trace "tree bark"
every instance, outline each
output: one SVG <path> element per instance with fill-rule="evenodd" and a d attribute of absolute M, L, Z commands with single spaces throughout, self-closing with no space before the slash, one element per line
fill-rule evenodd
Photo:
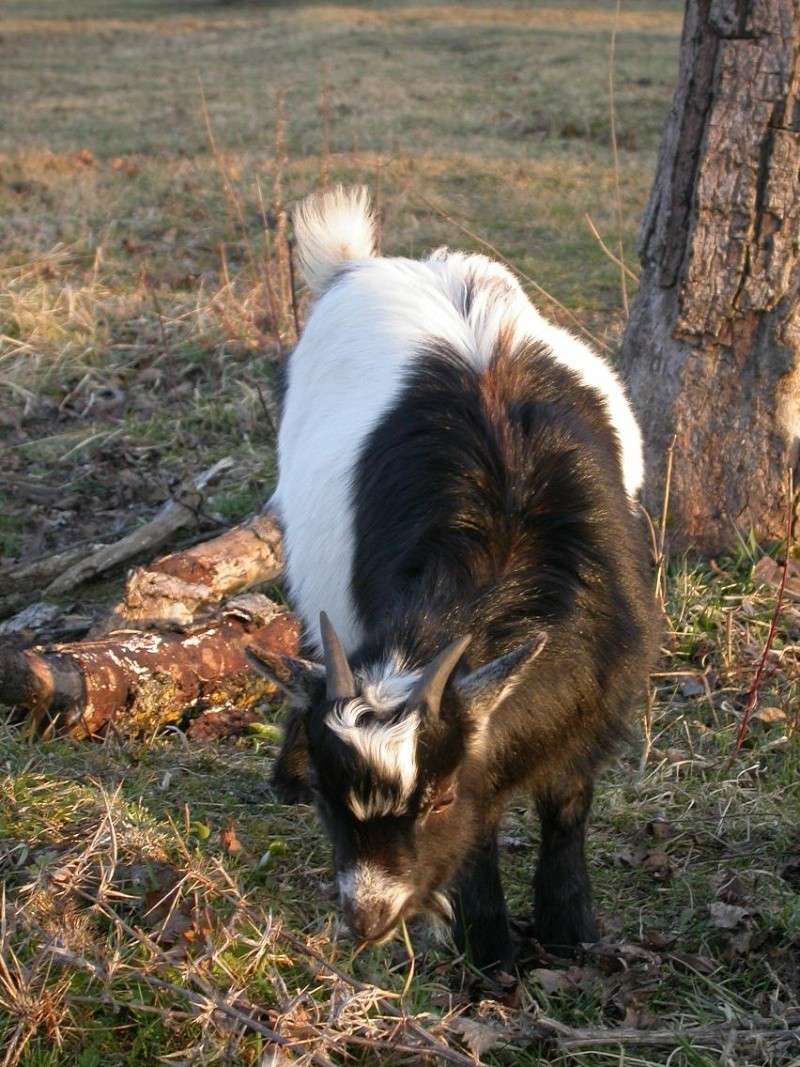
<path fill-rule="evenodd" d="M 729 549 L 752 530 L 759 539 L 781 538 L 786 527 L 788 470 L 797 466 L 800 435 L 800 120 L 800 11 L 795 0 L 687 0 L 677 88 L 662 140 L 655 179 L 640 235 L 641 283 L 623 340 L 621 366 L 643 429 L 647 475 L 644 503 L 656 517 L 661 513 L 668 450 L 674 440 L 668 531 L 670 547 L 712 554 Z"/>

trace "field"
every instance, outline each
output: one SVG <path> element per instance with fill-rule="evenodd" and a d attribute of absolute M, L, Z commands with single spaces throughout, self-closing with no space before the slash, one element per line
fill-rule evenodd
<path fill-rule="evenodd" d="M 273 487 L 275 435 L 268 416 L 276 368 L 293 331 L 291 315 L 270 305 L 264 278 L 281 249 L 282 207 L 327 180 L 366 181 L 379 199 L 384 251 L 415 256 L 440 243 L 475 249 L 488 240 L 520 273 L 543 311 L 594 338 L 614 356 L 635 284 L 604 251 L 587 220 L 636 273 L 636 236 L 676 75 L 682 6 L 677 0 L 609 2 L 309 3 L 181 0 L 4 0 L 0 38 L 0 557 L 24 560 L 123 536 L 153 514 L 180 482 L 228 455 L 236 461 L 180 544 L 206 537 L 258 509 Z M 453 1063 L 710 1067 L 800 1063 L 800 704 L 800 588 L 787 599 L 770 649 L 749 735 L 736 755 L 736 733 L 775 610 L 775 588 L 757 582 L 752 568 L 782 547 L 743 543 L 735 557 L 702 563 L 672 558 L 666 574 L 666 620 L 647 733 L 606 772 L 597 798 L 589 856 L 604 939 L 571 962 L 529 950 L 519 982 L 490 989 L 421 925 L 409 937 L 357 955 L 338 924 L 326 846 L 310 809 L 280 807 L 266 785 L 281 709 L 264 706 L 264 720 L 240 739 L 191 745 L 178 729 L 127 741 L 111 733 L 98 745 L 36 739 L 9 718 L 0 728 L 0 1065 L 33 1067 L 172 1064 Z M 537 826 L 522 802 L 511 810 L 502 835 L 509 903 L 522 931 L 528 918 Z M 120 592 L 121 570 L 60 599 L 62 633 L 81 634 Z M 36 595 L 0 596 L 5 615 Z"/>

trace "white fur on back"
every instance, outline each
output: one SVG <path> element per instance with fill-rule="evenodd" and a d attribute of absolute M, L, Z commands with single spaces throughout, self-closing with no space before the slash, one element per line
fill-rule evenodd
<path fill-rule="evenodd" d="M 437 251 L 426 262 L 372 257 L 372 226 L 365 192 L 337 192 L 309 201 L 298 211 L 298 244 L 310 286 L 318 292 L 347 259 L 355 260 L 354 267 L 318 298 L 288 368 L 288 385 L 279 437 L 279 482 L 273 501 L 282 517 L 291 603 L 304 620 L 310 639 L 320 647 L 318 613 L 326 610 L 348 654 L 364 639 L 351 592 L 354 543 L 353 475 L 367 437 L 391 407 L 403 388 L 405 376 L 427 343 L 440 339 L 458 351 L 477 369 L 487 365 L 501 330 L 510 331 L 516 341 L 541 341 L 549 347 L 555 360 L 574 371 L 583 383 L 597 391 L 620 441 L 624 486 L 633 502 L 641 485 L 643 467 L 640 432 L 620 382 L 609 365 L 580 340 L 540 316 L 508 269 L 483 256 Z M 468 288 L 472 296 L 467 314 L 465 301 Z"/>
<path fill-rule="evenodd" d="M 337 270 L 346 262 L 369 259 L 375 252 L 375 233 L 368 192 L 364 187 L 345 188 L 338 186 L 331 191 L 309 197 L 298 207 L 293 216 L 293 224 L 301 268 L 310 290 L 316 294 L 323 290 Z"/>

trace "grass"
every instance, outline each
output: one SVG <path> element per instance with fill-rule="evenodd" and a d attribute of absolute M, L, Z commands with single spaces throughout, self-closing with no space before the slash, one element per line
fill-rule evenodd
<path fill-rule="evenodd" d="M 232 454 L 237 465 L 209 502 L 195 537 L 259 508 L 274 479 L 273 435 L 268 416 L 281 333 L 264 284 L 265 263 L 273 263 L 279 219 L 267 215 L 268 258 L 258 185 L 269 203 L 279 173 L 287 202 L 316 186 L 326 166 L 335 180 L 365 180 L 380 193 L 385 251 L 415 255 L 438 243 L 474 247 L 459 225 L 485 238 L 564 305 L 543 308 L 562 322 L 572 315 L 613 350 L 623 324 L 618 271 L 583 221 L 587 212 L 613 250 L 620 236 L 630 266 L 675 74 L 681 4 L 626 1 L 618 23 L 615 70 L 623 233 L 618 234 L 607 90 L 614 2 L 287 4 L 198 0 L 76 0 L 6 0 L 0 51 L 5 87 L 0 138 L 0 552 L 26 560 L 79 542 L 119 536 L 156 510 L 180 479 Z M 561 1048 L 532 1030 L 542 1016 L 574 1028 L 775 1030 L 796 1020 L 800 987 L 798 665 L 799 612 L 793 601 L 784 608 L 749 737 L 739 758 L 730 760 L 739 718 L 769 626 L 775 591 L 752 584 L 759 548 L 743 545 L 739 557 L 702 565 L 676 559 L 669 568 L 665 652 L 654 681 L 652 747 L 644 767 L 635 747 L 605 773 L 589 848 L 604 943 L 567 967 L 539 956 L 500 998 L 475 999 L 473 978 L 449 948 L 414 926 L 415 975 L 403 997 L 410 962 L 401 941 L 355 956 L 336 919 L 327 848 L 309 809 L 277 806 L 265 783 L 275 748 L 269 728 L 229 742 L 189 745 L 178 732 L 91 744 L 33 740 L 10 722 L 0 728 L 0 867 L 4 881 L 0 939 L 0 1063 L 25 1067 L 173 1063 L 272 1064 L 271 1030 L 293 1042 L 293 1063 L 312 1052 L 335 1063 L 421 1063 L 435 1042 L 491 1065 L 778 1065 L 798 1057 L 797 1043 L 692 1041 Z M 513 913 L 528 916 L 537 826 L 523 805 L 516 805 L 503 826 L 505 880 Z M 68 610 L 97 617 L 118 593 L 121 574 L 72 594 Z M 283 94 L 286 164 L 276 165 L 277 94 Z M 278 721 L 278 708 L 264 707 L 265 725 Z"/>

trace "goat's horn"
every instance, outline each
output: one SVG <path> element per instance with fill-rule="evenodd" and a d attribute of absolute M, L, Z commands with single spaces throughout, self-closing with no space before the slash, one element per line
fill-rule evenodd
<path fill-rule="evenodd" d="M 445 686 L 460 658 L 472 640 L 472 636 L 468 634 L 450 644 L 426 667 L 408 699 L 408 707 L 425 705 L 431 715 L 438 715 Z"/>
<path fill-rule="evenodd" d="M 335 630 L 326 613 L 321 611 L 320 618 L 320 626 L 324 655 L 326 674 L 327 698 L 332 701 L 350 699 L 356 695 L 354 679 L 341 643 Z"/>

